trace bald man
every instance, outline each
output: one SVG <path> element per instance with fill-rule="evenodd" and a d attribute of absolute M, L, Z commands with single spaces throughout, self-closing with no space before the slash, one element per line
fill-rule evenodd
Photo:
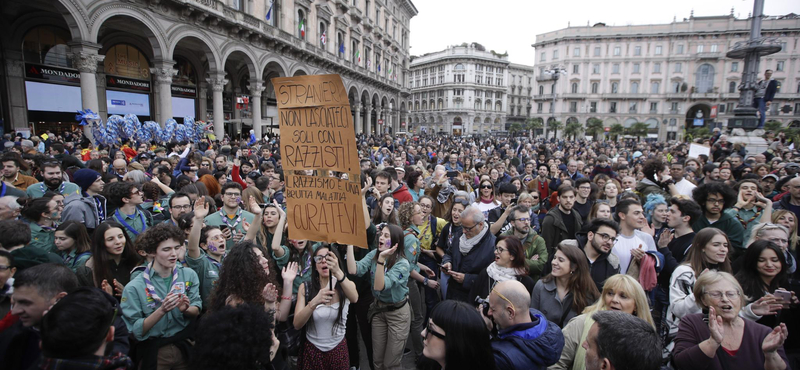
<path fill-rule="evenodd" d="M 773 203 L 773 209 L 777 210 L 780 209 L 784 209 L 795 213 L 796 219 L 800 219 L 800 177 L 795 177 L 788 181 L 786 185 L 789 189 L 789 194 L 781 197 L 780 201 Z"/>
<path fill-rule="evenodd" d="M 560 328 L 554 323 L 548 321 L 540 311 L 529 308 L 531 299 L 530 294 L 522 283 L 513 279 L 497 283 L 488 298 L 488 315 L 498 328 L 498 334 L 492 341 L 492 345 L 496 363 L 498 370 L 526 369 L 540 369 L 554 364 L 559 360 L 564 344 L 564 339 Z"/>
<path fill-rule="evenodd" d="M 123 159 L 115 159 L 112 163 L 113 170 L 116 175 L 119 179 L 121 181 L 122 181 L 124 176 L 127 172 L 127 162 Z"/>
<path fill-rule="evenodd" d="M 16 219 L 19 215 L 21 206 L 17 202 L 18 197 L 14 196 L 4 196 L 0 198 L 0 220 L 9 220 Z"/>

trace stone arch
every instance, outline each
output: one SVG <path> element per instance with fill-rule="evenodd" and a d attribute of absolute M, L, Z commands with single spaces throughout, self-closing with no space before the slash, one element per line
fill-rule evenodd
<path fill-rule="evenodd" d="M 223 49 L 222 54 L 222 66 L 226 65 L 232 55 L 239 54 L 245 57 L 241 59 L 248 68 L 248 71 L 251 79 L 260 79 L 262 71 L 256 67 L 255 60 L 256 62 L 256 57 L 252 54 L 252 50 L 240 44 L 233 44 Z"/>
<path fill-rule="evenodd" d="M 632 117 L 625 119 L 623 126 L 627 128 L 631 127 L 633 124 L 638 122 L 640 121 L 636 118 Z"/>
<path fill-rule="evenodd" d="M 213 71 L 218 72 L 222 70 L 223 63 L 219 51 L 210 36 L 196 28 L 185 25 L 172 30 L 168 36 L 171 41 L 166 59 L 173 59 L 179 44 L 188 41 L 191 46 L 200 46 L 206 57 L 209 68 L 209 71 Z"/>
<path fill-rule="evenodd" d="M 168 49 L 164 30 L 150 14 L 142 12 L 135 8 L 130 7 L 124 3 L 117 3 L 115 2 L 98 9 L 92 16 L 91 22 L 92 26 L 87 41 L 100 43 L 99 37 L 102 27 L 113 23 L 115 18 L 130 18 L 141 24 L 145 33 L 144 37 L 148 38 L 154 60 L 165 59 Z M 131 24 L 126 24 L 125 28 L 130 28 Z"/>

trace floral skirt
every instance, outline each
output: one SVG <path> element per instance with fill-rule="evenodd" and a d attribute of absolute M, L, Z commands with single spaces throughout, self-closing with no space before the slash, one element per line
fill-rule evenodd
<path fill-rule="evenodd" d="M 329 351 L 325 352 L 321 351 L 309 341 L 305 341 L 302 352 L 298 359 L 298 364 L 297 368 L 300 370 L 348 370 L 350 367 L 348 349 L 346 339 L 343 339 L 338 345 Z"/>

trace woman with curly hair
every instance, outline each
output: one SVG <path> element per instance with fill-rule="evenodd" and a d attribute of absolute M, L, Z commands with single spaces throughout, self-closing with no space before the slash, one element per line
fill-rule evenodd
<path fill-rule="evenodd" d="M 326 243 L 317 249 L 312 260 L 311 279 L 299 287 L 293 323 L 296 330 L 304 328 L 307 341 L 298 360 L 298 369 L 305 370 L 315 369 L 348 370 L 350 365 L 348 347 L 345 336 L 347 317 L 350 304 L 357 302 L 358 298 L 355 283 L 347 279 L 340 262 L 338 252 Z"/>
<path fill-rule="evenodd" d="M 659 159 L 650 159 L 643 165 L 642 170 L 644 178 L 636 184 L 636 191 L 644 198 L 653 193 L 661 194 L 666 199 L 680 194 L 675 186 L 670 174 L 669 167 Z"/>
<path fill-rule="evenodd" d="M 248 241 L 242 241 L 234 246 L 225 257 L 220 268 L 220 275 L 216 285 L 211 294 L 209 311 L 218 311 L 229 304 L 233 306 L 244 303 L 264 305 L 275 302 L 277 293 L 273 284 L 268 282 L 268 261 L 262 248 L 256 244 Z"/>
<path fill-rule="evenodd" d="M 362 276 L 367 275 L 371 281 L 372 293 L 375 299 L 370 309 L 370 317 L 372 328 L 373 362 L 376 369 L 394 369 L 400 367 L 405 345 L 409 332 L 411 315 L 407 297 L 408 293 L 408 279 L 411 267 L 405 256 L 403 229 L 395 225 L 387 224 L 380 229 L 378 235 L 378 248 L 371 251 L 361 260 L 356 261 L 352 244 L 347 246 L 346 259 L 348 270 L 351 275 Z"/>
<path fill-rule="evenodd" d="M 279 367 L 273 365 L 280 342 L 275 338 L 274 329 L 274 314 L 270 311 L 264 309 L 263 305 L 251 304 L 241 304 L 243 305 L 225 307 L 202 318 L 195 336 L 196 342 L 192 350 L 190 369 L 202 370 L 236 369 L 245 370 L 269 370 Z"/>
<path fill-rule="evenodd" d="M 135 348 L 136 359 L 142 369 L 157 368 L 178 368 L 185 367 L 189 361 L 184 354 L 189 352 L 191 345 L 189 338 L 192 333 L 189 325 L 199 314 L 203 305 L 198 287 L 199 281 L 197 274 L 192 269 L 182 267 L 178 261 L 179 250 L 183 248 L 184 234 L 178 227 L 167 223 L 161 223 L 147 229 L 137 237 L 138 243 L 143 246 L 145 252 L 152 260 L 143 273 L 132 280 L 123 290 L 121 304 L 123 319 L 130 332 L 138 341 Z"/>

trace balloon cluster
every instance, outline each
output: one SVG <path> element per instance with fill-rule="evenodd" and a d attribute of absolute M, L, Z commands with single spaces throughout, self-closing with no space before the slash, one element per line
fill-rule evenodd
<path fill-rule="evenodd" d="M 78 113 L 75 118 L 83 125 L 91 124 L 92 130 L 92 135 L 96 144 L 105 145 L 112 145 L 132 141 L 138 143 L 149 143 L 153 142 L 166 143 L 172 140 L 183 141 L 199 141 L 203 136 L 207 128 L 206 124 L 201 121 L 195 122 L 194 117 L 184 117 L 184 124 L 179 124 L 173 119 L 168 119 L 165 123 L 163 129 L 157 122 L 149 121 L 141 123 L 136 115 L 128 114 L 124 116 L 114 115 L 110 116 L 104 125 L 98 114 L 87 109 Z"/>

